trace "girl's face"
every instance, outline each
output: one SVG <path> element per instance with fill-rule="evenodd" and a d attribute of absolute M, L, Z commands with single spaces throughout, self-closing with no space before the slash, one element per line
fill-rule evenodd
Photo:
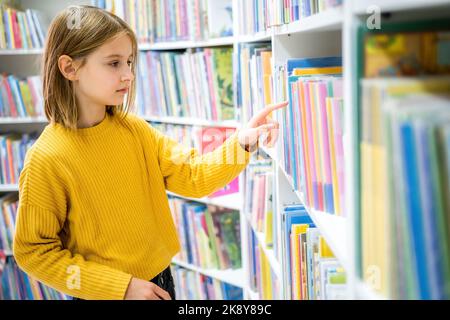
<path fill-rule="evenodd" d="M 108 41 L 88 56 L 84 65 L 77 71 L 77 97 L 82 101 L 104 106 L 109 105 L 121 105 L 124 101 L 124 97 L 130 87 L 131 83 L 134 79 L 131 67 L 133 56 L 132 43 L 128 35 L 124 34 L 116 37 Z"/>

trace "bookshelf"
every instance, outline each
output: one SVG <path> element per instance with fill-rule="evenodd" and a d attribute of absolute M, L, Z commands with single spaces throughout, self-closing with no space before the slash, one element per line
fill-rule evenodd
<path fill-rule="evenodd" d="M 345 0 L 341 7 L 333 8 L 289 23 L 276 25 L 264 30 L 248 34 L 243 33 L 236 14 L 233 23 L 234 35 L 206 40 L 188 40 L 141 43 L 138 48 L 143 51 L 192 51 L 203 48 L 228 47 L 233 48 L 235 68 L 238 61 L 237 53 L 240 45 L 258 43 L 270 44 L 272 53 L 272 68 L 285 64 L 287 59 L 309 57 L 342 56 L 343 66 L 344 133 L 343 144 L 345 155 L 345 177 L 346 185 L 345 200 L 346 206 L 345 215 L 339 216 L 308 207 L 303 192 L 295 190 L 293 179 L 282 166 L 283 152 L 281 138 L 274 148 L 261 147 L 260 151 L 273 161 L 274 188 L 276 196 L 274 215 L 281 216 L 281 207 L 291 204 L 304 204 L 312 220 L 345 270 L 347 276 L 346 299 L 386 299 L 362 280 L 358 272 L 359 257 L 357 252 L 360 240 L 358 236 L 359 203 L 358 159 L 359 155 L 358 124 L 357 118 L 359 105 L 356 96 L 358 89 L 357 67 L 358 57 L 356 40 L 357 34 L 357 27 L 365 22 L 368 16 L 367 8 L 376 5 L 393 21 L 411 21 L 435 17 L 442 17 L 450 20 L 450 5 L 448 0 L 414 1 L 400 0 L 396 1 L 378 0 L 369 1 Z M 172 262 L 182 267 L 243 288 L 245 299 L 261 299 L 260 294 L 251 288 L 249 282 L 249 251 L 247 247 L 250 237 L 249 231 L 252 227 L 246 211 L 244 196 L 242 193 L 223 197 L 198 199 L 184 198 L 185 200 L 230 208 L 240 211 L 242 268 L 235 270 L 225 270 L 205 269 L 177 260 Z M 37 74 L 37 58 L 42 53 L 42 49 L 1 49 L 0 53 L 1 71 L 22 75 Z M 147 121 L 198 127 L 228 127 L 239 128 L 245 124 L 241 113 L 241 118 L 223 121 L 214 121 L 195 118 L 144 116 Z M 278 294 L 282 299 L 286 297 L 285 289 L 287 278 L 283 271 L 285 266 L 285 256 L 282 251 L 277 256 L 273 249 L 264 244 L 265 234 L 255 231 L 257 241 L 275 275 L 281 282 Z M 39 128 L 47 122 L 42 118 L 0 118 L 0 132 L 6 132 L 11 129 L 29 131 L 30 127 Z M 60 1 L 57 5 L 49 0 L 41 1 L 18 1 L 25 7 L 30 7 L 43 11 L 50 18 L 58 11 L 70 4 L 77 3 L 90 4 L 90 1 Z M 17 185 L 0 185 L 0 192 L 17 192 Z M 234 13 L 238 13 L 241 8 L 239 0 L 233 0 L 232 5 Z M 246 176 L 245 172 L 240 175 L 239 190 L 244 190 L 244 183 Z M 278 224 L 276 243 L 281 243 L 281 228 Z M 273 116 L 279 121 L 283 121 L 281 111 L 276 111 Z M 234 82 L 235 90 L 242 90 L 238 86 L 235 73 Z"/>

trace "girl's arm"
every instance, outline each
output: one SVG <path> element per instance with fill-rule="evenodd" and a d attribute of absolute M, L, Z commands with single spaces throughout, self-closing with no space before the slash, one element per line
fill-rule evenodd
<path fill-rule="evenodd" d="M 223 187 L 233 180 L 247 165 L 252 151 L 256 150 L 258 140 L 262 134 L 268 134 L 268 143 L 273 144 L 276 139 L 276 133 L 278 129 L 278 123 L 268 117 L 272 111 L 286 106 L 287 102 L 266 107 L 253 117 L 245 127 L 234 134 L 224 142 L 222 146 L 211 152 L 201 155 L 194 149 L 187 150 L 175 141 L 163 135 L 152 127 L 151 130 L 155 138 L 160 168 L 165 181 L 166 189 L 183 196 L 192 197 L 201 197 L 206 196 Z"/>
<path fill-rule="evenodd" d="M 59 235 L 64 232 L 68 202 L 59 178 L 51 166 L 36 158 L 35 161 L 27 161 L 19 179 L 19 189 L 20 195 L 13 249 L 14 256 L 19 266 L 28 274 L 47 285 L 69 295 L 85 299 L 123 299 L 131 278 L 130 274 L 90 261 L 85 260 L 80 254 L 74 254 L 63 246 Z"/>

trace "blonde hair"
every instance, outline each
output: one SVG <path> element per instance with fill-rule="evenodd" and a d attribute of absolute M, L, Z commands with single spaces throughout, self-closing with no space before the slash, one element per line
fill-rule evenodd
<path fill-rule="evenodd" d="M 66 128 L 77 129 L 78 110 L 72 82 L 64 77 L 59 69 L 57 61 L 61 55 L 67 55 L 76 60 L 81 59 L 81 66 L 84 65 L 86 57 L 109 40 L 121 34 L 127 34 L 131 39 L 133 50 L 133 62 L 131 66 L 133 75 L 136 75 L 137 47 L 136 37 L 132 29 L 120 18 L 102 9 L 91 6 L 84 5 L 80 6 L 71 6 L 59 13 L 52 22 L 49 29 L 44 50 L 42 69 L 44 105 L 46 117 L 49 121 L 62 124 Z M 126 102 L 115 106 L 106 105 L 106 110 L 110 115 L 121 114 L 123 119 L 132 108 L 136 92 L 136 82 L 132 80 Z"/>

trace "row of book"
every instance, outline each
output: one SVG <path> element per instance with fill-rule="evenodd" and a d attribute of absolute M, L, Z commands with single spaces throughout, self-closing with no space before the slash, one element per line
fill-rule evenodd
<path fill-rule="evenodd" d="M 243 300 L 243 292 L 242 288 L 238 287 L 208 276 L 184 268 L 173 264 L 171 267 L 175 285 L 176 297 L 177 300 Z"/>
<path fill-rule="evenodd" d="M 257 298 L 263 300 L 281 300 L 281 295 L 280 287 L 282 281 L 273 269 L 265 250 L 264 247 L 268 247 L 265 243 L 261 243 L 254 229 L 251 225 L 248 225 L 249 240 L 247 244 L 249 257 L 249 283 L 250 289 L 258 294 Z"/>
<path fill-rule="evenodd" d="M 193 148 L 198 151 L 200 155 L 214 150 L 225 142 L 225 140 L 231 136 L 235 132 L 236 128 L 220 127 L 206 127 L 200 126 L 178 125 L 156 122 L 151 122 L 151 125 L 155 128 L 180 144 L 187 149 Z M 226 186 L 207 196 L 210 198 L 233 194 L 239 192 L 239 177 L 236 177 Z"/>
<path fill-rule="evenodd" d="M 284 256 L 283 272 L 286 276 L 285 283 L 285 294 L 288 299 L 299 300 L 320 300 L 343 299 L 347 297 L 346 275 L 338 260 L 334 256 L 331 250 L 322 236 L 319 229 L 315 226 L 305 207 L 301 205 L 290 205 L 283 208 L 282 213 L 282 241 Z"/>
<path fill-rule="evenodd" d="M 364 26 L 360 28 L 361 37 L 358 46 L 362 58 L 359 62 L 359 125 L 361 129 L 359 140 L 360 215 L 358 221 L 360 242 L 360 276 L 378 293 L 388 298 L 399 299 L 450 299 L 450 293 L 450 69 L 450 63 L 445 57 L 450 56 L 450 42 L 448 20 L 435 20 L 421 22 L 419 31 L 415 22 L 396 24 L 383 22 L 383 28 L 375 34 Z"/>
<path fill-rule="evenodd" d="M 250 0 L 248 1 L 241 1 L 238 3 L 239 7 L 239 18 L 240 34 L 251 34 L 263 31 L 273 26 L 277 26 L 290 23 L 327 10 L 331 8 L 341 6 L 343 1 L 341 0 L 262 0 Z"/>
<path fill-rule="evenodd" d="M 143 115 L 162 116 L 187 117 L 211 120 L 234 120 L 236 116 L 234 104 L 232 48 L 223 48 L 199 49 L 193 52 L 143 52 L 139 53 L 138 88 L 137 100 L 138 112 Z"/>
<path fill-rule="evenodd" d="M 323 57 L 325 58 L 291 59 L 287 61 L 286 68 L 282 71 L 286 76 L 278 77 L 284 82 L 286 78 L 288 82 L 280 87 L 287 87 L 289 107 L 282 111 L 281 132 L 283 137 L 282 154 L 282 164 L 285 170 L 292 178 L 294 189 L 302 192 L 307 206 L 326 212 L 341 215 L 345 212 L 344 158 L 343 143 L 343 127 L 342 70 L 340 57 Z"/>
<path fill-rule="evenodd" d="M 275 165 L 271 159 L 261 153 L 256 152 L 246 169 L 245 195 L 245 212 L 254 231 L 260 233 L 264 236 L 264 245 L 268 248 L 273 249 L 275 257 L 281 259 L 280 250 L 280 244 L 276 241 L 279 219 L 275 209 L 276 203 L 275 197 L 276 195 L 275 189 L 274 168 Z"/>
<path fill-rule="evenodd" d="M 31 147 L 37 139 L 38 135 L 37 133 L 27 134 L 29 133 L 19 134 L 11 133 L 13 134 L 0 134 L 0 184 L 18 184 L 20 173 L 22 169 L 26 153 Z"/>
<path fill-rule="evenodd" d="M 175 257 L 179 260 L 202 268 L 211 269 L 237 269 L 242 267 L 240 224 L 239 211 L 185 200 L 177 197 L 169 196 L 169 202 L 174 221 L 178 232 L 181 246 L 181 252 Z"/>
<path fill-rule="evenodd" d="M 266 105 L 270 104 L 274 101 L 272 97 L 273 88 L 272 65 L 272 56 L 271 45 L 268 43 L 246 43 L 244 44 L 239 44 L 237 53 L 238 57 L 238 85 L 240 89 L 238 92 L 237 102 L 241 111 L 242 118 L 245 123 L 258 111 Z"/>
<path fill-rule="evenodd" d="M 17 193 L 9 193 L 0 197 L 0 251 L 8 252 L 12 252 L 12 246 L 14 233 L 15 229 L 17 212 L 18 204 L 18 197 Z"/>
<path fill-rule="evenodd" d="M 31 9 L 21 10 L 2 4 L 0 7 L 0 49 L 26 49 L 43 48 L 46 34 L 46 26 L 41 12 Z"/>
<path fill-rule="evenodd" d="M 13 75 L 8 75 L 4 74 L 0 76 L 0 117 L 39 117 L 44 115 L 44 104 L 42 94 L 42 81 L 40 76 L 32 76 L 25 78 L 20 78 Z"/>
<path fill-rule="evenodd" d="M 233 36 L 232 9 L 232 0 L 226 0 L 150 0 L 146 1 L 140 0 L 94 0 L 94 5 L 112 12 L 126 21 L 135 31 L 141 43 L 174 41 L 187 40 L 200 40 L 217 37 Z"/>
<path fill-rule="evenodd" d="M 0 268 L 0 300 L 67 300 L 70 298 L 62 293 L 41 283 L 30 277 L 19 268 L 13 257 L 8 257 L 4 260 L 3 269 Z M 2 261 L 0 261 L 0 267 L 2 266 Z"/>

